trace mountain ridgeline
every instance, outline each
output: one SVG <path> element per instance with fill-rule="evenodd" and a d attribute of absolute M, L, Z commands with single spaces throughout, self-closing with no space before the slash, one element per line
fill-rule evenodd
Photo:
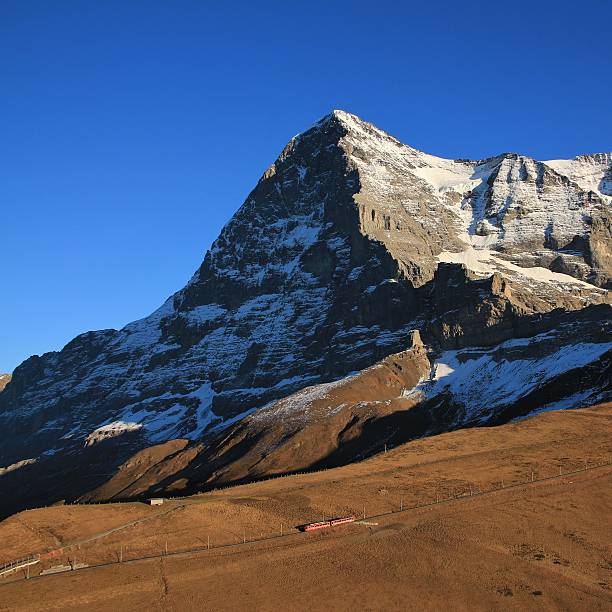
<path fill-rule="evenodd" d="M 289 142 L 215 241 L 191 280 L 151 315 L 119 330 L 87 331 L 59 351 L 31 357 L 18 367 L 0 395 L 0 489 L 13 491 L 0 510 L 4 515 L 28 505 L 68 500 L 124 499 L 167 492 L 184 493 L 215 485 L 353 461 L 389 445 L 453 428 L 498 423 L 544 410 L 596 404 L 610 399 L 612 239 L 612 153 L 579 156 L 573 160 L 538 161 L 512 153 L 478 161 L 441 159 L 415 150 L 353 115 L 336 110 Z"/>

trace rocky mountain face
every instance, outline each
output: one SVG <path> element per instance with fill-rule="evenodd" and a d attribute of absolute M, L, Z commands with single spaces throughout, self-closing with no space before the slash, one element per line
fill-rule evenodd
<path fill-rule="evenodd" d="M 337 110 L 291 140 L 217 238 L 190 282 L 150 316 L 118 330 L 88 331 L 59 351 L 29 358 L 14 371 L 12 380 L 0 394 L 0 466 L 21 465 L 0 477 L 0 487 L 19 491 L 14 507 L 30 503 L 26 484 L 37 483 L 37 502 L 76 497 L 94 489 L 132 496 L 154 488 L 187 491 L 201 486 L 354 459 L 378 448 L 383 439 L 393 443 L 453 427 L 499 422 L 552 406 L 569 407 L 606 400 L 610 393 L 610 287 L 612 272 L 612 153 L 543 162 L 511 153 L 480 161 L 441 159 L 413 149 L 351 114 Z M 123 488 L 104 483 L 119 469 Z M 147 480 L 134 466 L 157 466 Z M 62 477 L 70 483 L 57 489 Z"/>

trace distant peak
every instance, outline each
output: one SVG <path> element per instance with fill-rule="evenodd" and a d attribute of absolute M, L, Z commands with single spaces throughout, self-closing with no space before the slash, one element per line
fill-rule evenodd
<path fill-rule="evenodd" d="M 340 126 L 347 130 L 366 123 L 362 119 L 355 115 L 346 111 L 339 109 L 335 109 L 325 115 L 305 130 L 295 135 L 292 139 L 292 141 L 299 140 L 303 135 L 312 130 L 325 129 L 334 126 Z"/>
<path fill-rule="evenodd" d="M 357 116 L 344 110 L 338 109 L 334 109 L 331 114 L 331 115 L 337 119 L 346 121 L 348 120 L 352 121 L 361 119 Z"/>
<path fill-rule="evenodd" d="M 339 122 L 343 124 L 350 124 L 356 122 L 354 121 L 360 122 L 362 121 L 359 117 L 355 115 L 340 109 L 334 109 L 329 113 L 316 122 L 313 127 L 320 126 L 334 121 Z"/>

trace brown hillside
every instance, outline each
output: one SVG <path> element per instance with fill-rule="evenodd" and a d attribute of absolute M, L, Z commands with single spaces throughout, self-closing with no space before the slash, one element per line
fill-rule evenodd
<path fill-rule="evenodd" d="M 0 609 L 21 610 L 151 610 L 234 609 L 343 610 L 441 610 L 452 600 L 454 610 L 522 610 L 531 609 L 606 610 L 612 607 L 609 536 L 612 525 L 608 510 L 612 501 L 612 406 L 608 404 L 588 409 L 549 413 L 499 427 L 463 430 L 411 442 L 362 462 L 322 472 L 275 479 L 167 502 L 160 509 L 138 504 L 56 507 L 24 512 L 0 523 L 0 534 L 6 559 L 65 547 L 58 556 L 43 560 L 43 568 L 73 560 L 106 566 L 26 580 L 20 574 L 0 580 Z M 341 527 L 322 533 L 299 534 L 294 528 L 301 523 L 350 512 L 360 515 L 365 509 L 370 524 Z M 459 498 L 428 506 L 423 503 L 461 494 Z M 279 535 L 282 523 L 285 537 L 258 542 L 250 540 Z M 144 518 L 149 519 L 117 531 L 108 530 Z M 418 504 L 422 506 L 402 512 L 397 510 Z M 124 563 L 116 562 L 121 548 Z M 213 549 L 205 549 L 210 536 Z M 136 561 L 147 554 L 155 558 Z"/>

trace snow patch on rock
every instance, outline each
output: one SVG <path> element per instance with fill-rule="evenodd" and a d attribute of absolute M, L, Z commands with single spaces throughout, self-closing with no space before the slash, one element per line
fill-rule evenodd
<path fill-rule="evenodd" d="M 5 467 L 0 467 L 0 476 L 1 476 L 7 473 L 12 472 L 21 468 L 25 466 L 37 463 L 38 459 L 36 458 L 29 458 L 17 462 Z"/>
<path fill-rule="evenodd" d="M 136 431 L 142 428 L 142 424 L 134 422 L 114 421 L 94 430 L 88 435 L 85 441 L 85 446 L 91 446 L 104 440 L 117 437 L 127 433 Z"/>

